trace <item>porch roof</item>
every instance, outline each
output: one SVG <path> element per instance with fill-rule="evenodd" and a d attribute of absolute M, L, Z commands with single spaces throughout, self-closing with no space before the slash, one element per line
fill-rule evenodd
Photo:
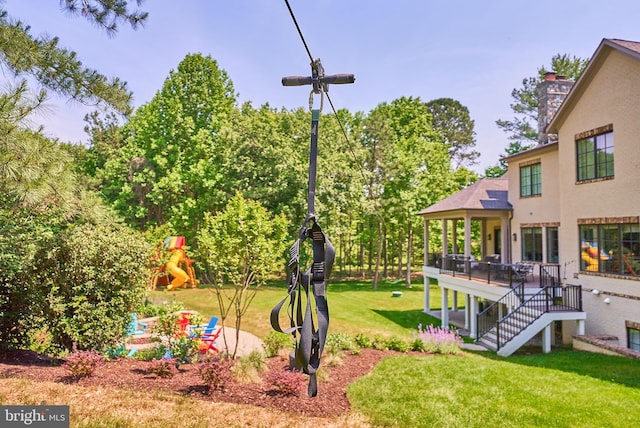
<path fill-rule="evenodd" d="M 511 211 L 512 207 L 508 200 L 508 178 L 484 178 L 429 207 L 419 212 L 418 215 L 426 215 L 445 212 L 462 210 Z"/>

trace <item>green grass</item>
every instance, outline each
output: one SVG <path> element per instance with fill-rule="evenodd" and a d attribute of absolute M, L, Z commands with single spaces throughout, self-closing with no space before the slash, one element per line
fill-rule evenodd
<path fill-rule="evenodd" d="M 439 426 L 456 427 L 482 427 L 489 426 L 512 427 L 626 427 L 637 426 L 640 409 L 640 366 L 637 360 L 575 351 L 558 351 L 547 355 L 515 356 L 504 359 L 488 353 L 466 353 L 462 356 L 432 356 L 418 357 L 402 356 L 385 359 L 375 368 L 370 376 L 363 377 L 348 387 L 348 395 L 354 410 L 368 416 L 374 425 L 425 427 Z"/>
<path fill-rule="evenodd" d="M 385 359 L 374 369 L 372 374 L 361 378 L 347 388 L 354 415 L 364 415 L 374 426 L 449 427 L 482 427 L 489 426 L 512 427 L 637 427 L 637 417 L 640 413 L 640 365 L 636 360 L 577 351 L 560 350 L 544 355 L 536 349 L 531 353 L 524 351 L 505 359 L 488 352 L 466 352 L 457 356 L 401 356 Z M 329 287 L 330 333 L 363 334 L 373 339 L 376 335 L 411 339 L 419 323 L 439 325 L 439 320 L 422 313 L 423 297 L 423 282 L 416 282 L 409 290 L 401 284 L 381 282 L 377 290 L 373 290 L 370 281 L 332 281 Z M 264 338 L 271 331 L 269 316 L 272 307 L 286 295 L 286 287 L 279 283 L 261 288 L 243 320 L 242 328 Z M 206 316 L 217 314 L 217 301 L 212 290 L 202 287 L 171 292 L 160 290 L 151 293 L 152 300 L 174 299 Z M 441 295 L 437 286 L 430 286 L 431 309 L 438 309 Z M 391 291 L 402 291 L 402 297 L 392 297 Z M 282 326 L 286 326 L 287 320 L 281 319 Z"/>
<path fill-rule="evenodd" d="M 330 281 L 327 296 L 330 314 L 330 322 L 329 333 L 346 333 L 353 336 L 359 333 L 372 337 L 379 335 L 386 337 L 396 336 L 411 340 L 419 324 L 427 324 L 441 325 L 439 320 L 423 313 L 423 282 L 415 282 L 409 290 L 402 284 L 393 284 L 383 281 L 379 283 L 377 290 L 373 290 L 371 281 Z M 263 338 L 271 331 L 270 318 L 271 309 L 286 296 L 286 285 L 282 282 L 270 284 L 260 288 L 247 313 L 243 318 L 241 328 Z M 206 318 L 219 314 L 218 302 L 213 290 L 203 285 L 195 289 L 181 289 L 171 292 L 161 289 L 151 292 L 150 299 L 155 303 L 174 300 L 183 304 L 185 308 L 198 311 Z M 431 302 L 440 302 L 440 292 L 436 285 L 430 285 Z M 287 328 L 286 307 L 282 311 L 281 326 Z M 392 297 L 391 291 L 402 291 L 402 297 Z M 233 325 L 234 321 L 233 317 L 226 321 L 226 325 Z M 432 303 L 432 308 L 437 304 Z"/>

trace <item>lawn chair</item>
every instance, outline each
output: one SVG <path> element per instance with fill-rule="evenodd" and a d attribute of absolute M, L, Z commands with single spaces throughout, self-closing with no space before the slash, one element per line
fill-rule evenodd
<path fill-rule="evenodd" d="M 131 320 L 127 326 L 127 335 L 130 336 L 142 335 L 146 332 L 147 324 L 138 321 L 136 313 L 131 313 Z"/>
<path fill-rule="evenodd" d="M 205 327 L 200 337 L 201 342 L 199 349 L 201 353 L 206 353 L 210 351 L 219 352 L 219 349 L 215 346 L 215 342 L 223 329 L 219 327 L 216 331 L 216 326 L 218 321 L 218 317 L 213 316 Z"/>

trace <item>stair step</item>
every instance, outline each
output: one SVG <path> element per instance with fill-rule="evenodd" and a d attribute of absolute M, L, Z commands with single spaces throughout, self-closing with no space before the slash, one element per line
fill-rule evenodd
<path fill-rule="evenodd" d="M 478 340 L 477 339 L 476 343 L 484 347 L 493 351 L 496 351 L 497 349 L 496 343 L 485 340 L 482 338 Z"/>

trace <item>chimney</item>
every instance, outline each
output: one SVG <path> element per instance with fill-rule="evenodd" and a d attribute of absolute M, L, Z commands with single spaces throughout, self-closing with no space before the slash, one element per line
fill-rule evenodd
<path fill-rule="evenodd" d="M 565 79 L 566 76 L 558 75 L 554 72 L 546 72 L 543 81 L 537 86 L 538 94 L 538 145 L 545 145 L 549 143 L 557 142 L 557 134 L 547 134 L 546 131 L 547 126 L 551 121 L 575 82 Z"/>

